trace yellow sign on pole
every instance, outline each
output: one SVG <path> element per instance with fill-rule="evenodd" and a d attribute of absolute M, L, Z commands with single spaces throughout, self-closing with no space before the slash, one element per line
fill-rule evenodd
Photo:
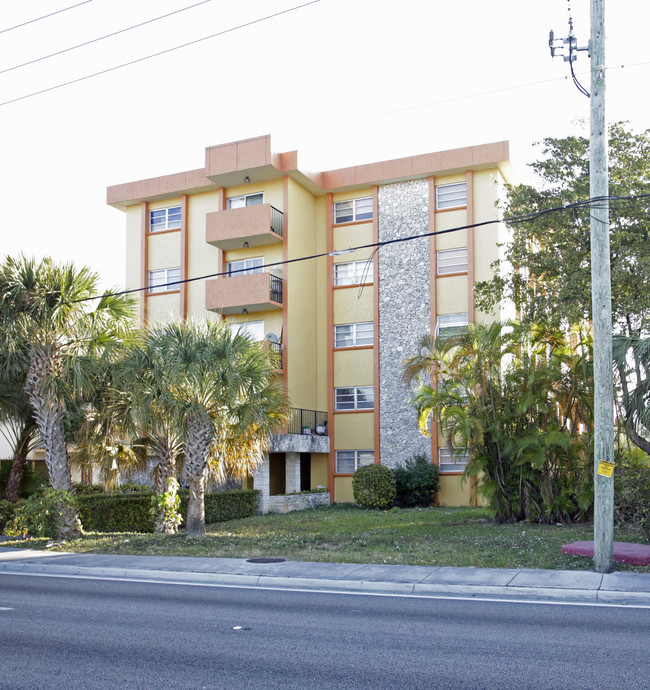
<path fill-rule="evenodd" d="M 597 472 L 598 475 L 609 477 L 612 477 L 615 466 L 615 464 L 610 462 L 604 461 L 600 461 Z"/>

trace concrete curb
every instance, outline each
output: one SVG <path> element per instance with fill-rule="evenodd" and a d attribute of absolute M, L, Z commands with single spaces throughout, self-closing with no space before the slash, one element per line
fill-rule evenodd
<path fill-rule="evenodd" d="M 602 589 L 602 585 L 586 587 L 520 586 L 513 584 L 453 584 L 442 582 L 407 582 L 373 581 L 361 579 L 335 579 L 324 577 L 291 577 L 276 575 L 207 572 L 172 570 L 157 570 L 141 568 L 101 567 L 31 563 L 0 562 L 0 573 L 102 579 L 111 579 L 205 586 L 232 586 L 303 590 L 307 591 L 360 593 L 428 597 L 469 597 L 547 602 L 582 603 L 639 606 L 650 606 L 650 591 L 622 591 L 614 589 Z M 549 572 L 539 571 L 544 578 L 549 578 Z M 535 571 L 527 571 L 529 578 Z M 556 576 L 556 571 L 551 571 L 551 577 Z M 589 574 L 576 571 L 577 575 Z"/>

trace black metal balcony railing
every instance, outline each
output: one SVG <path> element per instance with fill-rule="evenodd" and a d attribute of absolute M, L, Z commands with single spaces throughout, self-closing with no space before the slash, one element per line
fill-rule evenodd
<path fill-rule="evenodd" d="M 291 419 L 289 423 L 288 433 L 297 434 L 311 434 L 327 436 L 328 434 L 327 412 L 311 410 L 306 410 L 298 408 L 293 408 Z"/>
<path fill-rule="evenodd" d="M 271 274 L 270 277 L 270 299 L 275 302 L 281 304 L 283 304 L 282 279 L 276 276 Z"/>
<path fill-rule="evenodd" d="M 276 368 L 282 370 L 283 368 L 283 353 L 284 347 L 281 343 L 269 341 L 269 348 L 273 354 L 273 358 Z"/>
<path fill-rule="evenodd" d="M 283 237 L 283 212 L 271 206 L 270 211 L 270 229 L 276 234 Z"/>

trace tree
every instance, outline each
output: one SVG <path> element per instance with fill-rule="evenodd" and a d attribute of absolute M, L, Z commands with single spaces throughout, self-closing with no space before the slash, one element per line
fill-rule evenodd
<path fill-rule="evenodd" d="M 184 475 L 189 486 L 186 532 L 196 534 L 205 534 L 204 505 L 204 486 L 209 460 L 216 476 L 247 475 L 259 465 L 272 433 L 288 420 L 287 398 L 274 373 L 273 353 L 261 343 L 257 343 L 242 332 L 233 333 L 227 325 L 216 321 L 184 323 L 169 323 L 151 328 L 146 335 L 146 349 L 160 385 L 166 392 L 164 404 L 172 408 L 170 414 L 181 421 L 184 453 Z"/>
<path fill-rule="evenodd" d="M 527 185 L 509 187 L 503 213 L 505 217 L 523 219 L 519 222 L 509 222 L 513 237 L 505 244 L 505 263 L 496 267 L 496 278 L 476 285 L 477 307 L 487 312 L 502 298 L 514 300 L 521 322 L 528 324 L 545 323 L 566 328 L 591 321 L 590 238 L 589 207 L 583 203 L 589 198 L 589 140 L 583 137 L 571 136 L 564 138 L 547 138 L 542 141 L 542 157 L 531 165 L 540 180 L 539 187 Z M 616 330 L 627 335 L 638 335 L 650 325 L 650 250 L 648 214 L 650 199 L 640 197 L 650 193 L 650 130 L 636 135 L 623 123 L 615 123 L 609 128 L 609 176 L 611 231 L 612 319 Z M 543 212 L 563 206 L 571 206 L 567 211 Z"/>
<path fill-rule="evenodd" d="M 111 359 L 128 336 L 132 317 L 131 300 L 108 293 L 100 295 L 97 290 L 98 276 L 86 267 L 78 269 L 71 264 L 59 265 L 47 257 L 40 262 L 21 256 L 17 258 L 7 257 L 0 267 L 0 322 L 5 340 L 2 377 L 10 378 L 20 372 L 25 372 L 22 385 L 31 406 L 41 435 L 51 488 L 59 492 L 69 492 L 71 488 L 71 474 L 64 423 L 66 411 L 70 401 L 79 400 L 92 388 L 97 365 Z M 57 529 L 60 538 L 80 536 L 81 530 L 76 510 L 63 495 L 58 506 Z"/>
<path fill-rule="evenodd" d="M 437 419 L 448 446 L 471 452 L 465 475 L 478 481 L 478 492 L 488 500 L 499 520 L 533 519 L 547 521 L 569 519 L 590 508 L 589 474 L 593 395 L 589 370 L 589 345 L 583 342 L 574 349 L 561 331 L 536 328 L 531 334 L 519 325 L 470 325 L 466 333 L 451 338 L 433 339 L 428 335 L 421 338 L 418 352 L 405 361 L 405 378 L 417 384 L 413 398 L 422 431 L 427 435 L 430 418 Z"/>
<path fill-rule="evenodd" d="M 15 504 L 20 496 L 20 489 L 28 456 L 35 446 L 37 427 L 36 421 L 24 391 L 20 387 L 22 382 L 19 380 L 11 382 L 4 381 L 0 382 L 0 417 L 1 431 L 9 443 L 12 449 L 12 460 L 5 490 L 5 499 Z"/>
<path fill-rule="evenodd" d="M 650 455 L 650 338 L 633 335 L 629 336 L 618 335 L 613 338 L 613 356 L 618 380 L 621 386 L 620 405 L 627 433 L 631 441 L 646 453 Z"/>
<path fill-rule="evenodd" d="M 147 333 L 140 333 L 125 357 L 117 362 L 112 373 L 112 384 L 103 403 L 96 408 L 96 418 L 87 420 L 87 435 L 98 440 L 105 449 L 98 454 L 114 473 L 136 465 L 126 453 L 111 457 L 113 448 L 124 448 L 123 439 L 132 439 L 130 446 L 133 450 L 141 468 L 147 468 L 149 458 L 154 457 L 154 489 L 157 495 L 155 526 L 156 531 L 169 534 L 177 533 L 178 524 L 172 507 L 176 504 L 177 472 L 183 457 L 182 430 L 182 420 L 179 416 L 177 407 L 166 384 L 166 365 L 152 345 Z M 127 466 L 119 461 L 125 458 L 129 459 Z"/>

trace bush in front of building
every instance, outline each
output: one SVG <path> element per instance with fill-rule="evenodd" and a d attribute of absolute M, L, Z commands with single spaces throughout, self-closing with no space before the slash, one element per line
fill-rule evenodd
<path fill-rule="evenodd" d="M 636 524 L 641 530 L 646 540 L 650 540 L 650 458 L 639 449 L 630 449 L 620 454 L 617 458 L 615 473 L 615 493 L 614 500 L 615 520 L 617 524 Z"/>
<path fill-rule="evenodd" d="M 4 531 L 6 525 L 12 521 L 14 516 L 15 508 L 14 504 L 9 501 L 4 499 L 0 499 L 0 534 Z"/>
<path fill-rule="evenodd" d="M 135 532 L 148 533 L 154 531 L 154 522 L 151 512 L 151 498 L 155 495 L 153 491 L 140 487 L 127 486 L 125 493 L 114 491 L 102 493 L 94 489 L 84 493 L 78 493 L 77 498 L 82 524 L 86 530 L 100 532 Z M 205 493 L 205 521 L 209 524 L 253 516 L 259 504 L 259 490 L 234 490 L 233 491 Z M 188 490 L 179 490 L 181 516 L 185 521 L 187 512 Z"/>
<path fill-rule="evenodd" d="M 154 528 L 153 518 L 151 514 L 151 498 L 155 493 L 149 490 L 136 493 L 124 493 L 112 492 L 104 493 L 94 492 L 76 495 L 80 518 L 85 530 L 97 532 L 135 532 L 144 533 L 153 532 Z"/>
<path fill-rule="evenodd" d="M 205 524 L 211 524 L 254 516 L 259 504 L 259 490 L 238 489 L 229 491 L 206 493 L 204 498 Z M 184 521 L 187 514 L 188 489 L 179 491 L 181 502 L 180 511 Z"/>
<path fill-rule="evenodd" d="M 396 495 L 396 482 L 392 471 L 383 465 L 373 464 L 359 467 L 355 472 L 352 479 L 353 494 L 355 503 L 365 509 L 387 509 L 393 506 Z"/>
<path fill-rule="evenodd" d="M 435 494 L 439 488 L 439 470 L 437 466 L 430 463 L 425 455 L 417 454 L 410 458 L 402 465 L 392 469 L 396 484 L 396 494 L 395 503 L 399 508 L 428 507 L 435 501 Z"/>
<path fill-rule="evenodd" d="M 36 463 L 32 461 L 27 461 L 24 466 L 20 487 L 20 498 L 26 498 L 43 490 L 47 485 L 47 477 L 42 474 L 36 467 Z M 12 460 L 0 460 L 0 496 L 5 496 L 7 482 L 12 464 Z"/>
<path fill-rule="evenodd" d="M 12 518 L 5 526 L 3 532 L 9 536 L 24 537 L 29 535 L 35 537 L 45 537 L 53 539 L 57 537 L 57 520 L 66 508 L 77 507 L 74 495 L 69 491 L 47 488 L 41 492 L 33 494 L 26 499 L 19 501 L 14 507 L 14 514 Z"/>

